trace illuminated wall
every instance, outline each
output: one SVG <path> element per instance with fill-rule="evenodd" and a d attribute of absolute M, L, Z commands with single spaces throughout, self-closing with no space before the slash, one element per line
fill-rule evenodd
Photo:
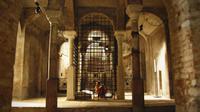
<path fill-rule="evenodd" d="M 70 43 L 66 42 L 62 44 L 60 50 L 60 58 L 59 73 L 59 90 L 66 90 L 67 86 L 67 69 L 69 66 L 69 44 Z"/>
<path fill-rule="evenodd" d="M 147 74 L 150 78 L 146 79 L 148 80 L 152 80 L 148 83 L 151 84 L 150 89 L 151 93 L 155 95 L 156 96 L 169 97 L 169 81 L 168 64 L 167 54 L 166 39 L 165 34 L 163 26 L 161 26 L 161 27 L 156 30 L 158 31 L 153 32 L 151 35 L 148 39 L 149 55 L 148 53 L 149 68 L 147 69 L 150 69 L 148 73 Z"/>

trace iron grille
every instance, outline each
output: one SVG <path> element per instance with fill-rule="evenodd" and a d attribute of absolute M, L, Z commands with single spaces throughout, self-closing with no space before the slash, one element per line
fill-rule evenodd
<path fill-rule="evenodd" d="M 109 18 L 102 14 L 93 13 L 83 17 L 79 23 L 78 35 L 77 44 L 77 54 L 78 52 L 77 58 L 76 79 L 76 99 L 84 99 L 82 100 L 89 99 L 95 99 L 95 86 L 96 82 L 100 82 L 101 84 L 105 86 L 106 90 L 105 98 L 113 98 L 115 94 L 116 88 L 116 41 L 114 37 L 113 26 Z"/>

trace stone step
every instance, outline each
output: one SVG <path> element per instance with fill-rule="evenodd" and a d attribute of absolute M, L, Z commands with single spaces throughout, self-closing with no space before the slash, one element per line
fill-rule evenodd
<path fill-rule="evenodd" d="M 132 112 L 132 108 L 130 107 L 87 107 L 89 108 L 86 107 L 82 108 L 60 108 L 59 107 L 58 112 Z M 149 107 L 145 107 L 145 112 L 175 112 L 175 106 L 147 106 Z M 45 108 L 27 107 L 23 107 L 17 108 L 19 107 L 14 107 L 11 112 L 45 112 Z"/>

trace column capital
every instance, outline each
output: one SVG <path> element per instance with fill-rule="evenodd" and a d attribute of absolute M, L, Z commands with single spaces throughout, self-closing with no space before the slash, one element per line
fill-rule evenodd
<path fill-rule="evenodd" d="M 75 39 L 77 35 L 76 31 L 72 30 L 70 31 L 63 31 L 63 36 L 68 39 Z"/>
<path fill-rule="evenodd" d="M 122 39 L 126 37 L 126 31 L 115 31 L 114 36 L 115 34 L 115 39 L 116 37 L 117 41 L 122 40 L 124 40 Z"/>
<path fill-rule="evenodd" d="M 140 4 L 131 4 L 129 5 L 128 5 L 126 9 L 126 13 L 129 17 L 130 18 L 127 23 L 126 25 L 126 29 L 129 29 L 134 31 L 138 31 L 138 21 L 140 13 L 142 10 L 143 6 Z"/>
<path fill-rule="evenodd" d="M 58 24 L 59 22 L 59 17 L 60 19 L 62 15 L 61 11 L 47 10 L 46 13 L 47 18 L 51 25 L 52 24 Z"/>

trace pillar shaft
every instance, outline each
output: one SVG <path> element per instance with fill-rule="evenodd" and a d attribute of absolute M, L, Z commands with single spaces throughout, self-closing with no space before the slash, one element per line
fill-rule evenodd
<path fill-rule="evenodd" d="M 73 47 L 74 43 L 74 38 L 69 38 L 69 65 L 72 66 L 73 66 L 73 58 L 74 46 Z"/>
<path fill-rule="evenodd" d="M 67 70 L 67 100 L 75 100 L 75 83 L 76 81 L 75 78 L 76 80 L 75 75 L 75 68 L 73 64 L 73 60 L 74 46 L 74 40 L 76 36 L 76 32 L 74 31 L 64 31 L 63 35 L 64 35 L 66 39 L 67 37 L 69 44 L 69 66 Z"/>
<path fill-rule="evenodd" d="M 123 31 L 116 31 L 115 34 L 116 40 L 117 38 L 118 53 L 118 58 L 117 73 L 117 99 L 120 100 L 124 100 L 124 92 L 125 94 L 124 87 L 124 74 L 123 61 L 122 46 L 123 38 L 125 38 L 125 32 Z"/>
<path fill-rule="evenodd" d="M 132 97 L 133 111 L 136 112 L 144 112 L 144 85 L 142 77 L 140 74 L 140 50 L 139 39 L 138 22 L 140 12 L 142 9 L 142 5 L 138 4 L 132 4 L 127 6 L 126 12 L 130 19 L 129 20 L 126 27 L 127 27 L 127 29 L 132 31 L 131 33 L 133 40 L 132 56 L 133 62 L 133 70 L 132 87 Z"/>
<path fill-rule="evenodd" d="M 136 44 L 137 48 L 132 48 L 132 53 L 133 65 L 132 69 L 133 67 L 133 71 L 132 84 L 133 82 L 132 89 L 132 95 L 133 111 L 136 112 L 144 112 L 144 85 L 140 70 L 140 57 L 139 42 L 139 37 L 134 37 L 134 44 Z"/>
<path fill-rule="evenodd" d="M 50 25 L 50 33 L 49 40 L 48 57 L 48 74 L 47 85 L 46 102 L 46 106 L 47 112 L 56 112 L 57 110 L 57 95 L 58 85 L 59 63 L 59 52 L 58 37 L 58 18 L 53 16 L 54 15 L 50 15 L 49 19 Z"/>

